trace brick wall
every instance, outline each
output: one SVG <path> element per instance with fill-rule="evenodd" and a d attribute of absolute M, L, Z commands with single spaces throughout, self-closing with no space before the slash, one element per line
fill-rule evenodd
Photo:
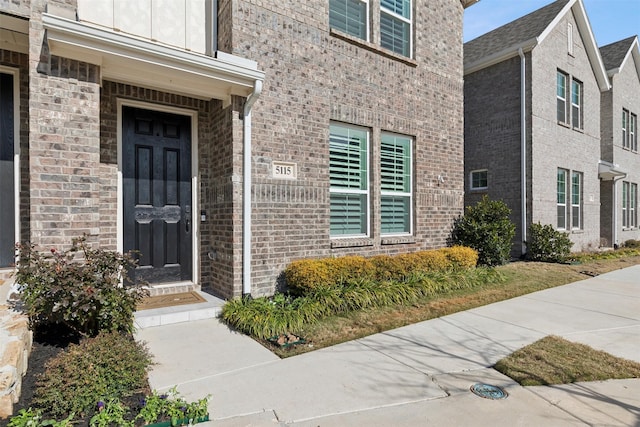
<path fill-rule="evenodd" d="M 41 15 L 45 7 L 43 0 L 32 2 L 29 36 L 30 49 L 29 58 L 29 134 L 30 141 L 29 156 L 29 182 L 31 241 L 41 245 L 69 245 L 71 238 L 84 234 L 97 235 L 100 231 L 99 227 L 100 189 L 99 134 L 99 102 L 100 90 L 97 66 L 50 55 L 43 41 L 43 32 Z"/>
<path fill-rule="evenodd" d="M 588 58 L 582 37 L 574 37 L 574 55 L 567 54 L 567 21 L 573 22 L 573 29 L 579 28 L 570 12 L 556 26 L 539 46 L 535 48 L 533 59 L 532 86 L 533 106 L 533 136 L 532 173 L 534 205 L 532 211 L 532 221 L 544 224 L 557 224 L 557 169 L 560 168 L 583 173 L 582 223 L 582 230 L 572 230 L 570 234 L 574 251 L 584 251 L 597 249 L 600 245 L 600 184 L 597 167 L 600 156 L 600 89 Z M 558 124 L 556 112 L 556 75 L 558 69 L 583 82 L 583 130 L 577 130 Z"/>
<path fill-rule="evenodd" d="M 415 59 L 408 59 L 380 48 L 378 44 L 360 41 L 329 31 L 327 0 L 315 0 L 302 3 L 291 0 L 276 2 L 221 0 L 219 21 L 232 22 L 232 31 L 224 24 L 220 28 L 221 48 L 228 47 L 234 54 L 256 60 L 266 76 L 263 92 L 253 108 L 253 251 L 252 276 L 255 295 L 272 292 L 282 271 L 290 261 L 301 258 L 361 254 L 395 253 L 444 246 L 452 221 L 461 211 L 463 202 L 462 55 L 461 38 L 462 8 L 458 0 L 419 0 L 415 2 Z M 371 132 L 371 238 L 348 241 L 331 239 L 329 235 L 329 152 L 328 147 L 329 125 L 332 120 L 364 127 Z M 408 238 L 386 239 L 379 234 L 379 146 L 381 131 L 405 134 L 415 139 L 414 235 Z M 271 178 L 273 161 L 292 162 L 298 166 L 298 180 L 292 181 Z M 378 38 L 377 19 L 373 19 L 372 41 Z M 445 182 L 438 185 L 438 175 L 445 176 Z M 378 14 L 374 3 L 372 15 Z"/>
<path fill-rule="evenodd" d="M 511 210 L 510 219 L 516 226 L 516 234 L 513 239 L 512 256 L 516 257 L 522 254 L 521 199 L 521 59 L 517 56 L 500 63 L 465 76 L 465 206 L 473 206 L 485 195 L 494 200 L 502 200 Z M 488 185 L 486 190 L 470 190 L 470 175 L 472 171 L 487 169 Z M 530 78 L 527 78 L 527 106 L 530 113 Z M 531 70 L 530 53 L 525 56 L 528 76 Z M 528 130 L 528 152 L 530 156 L 530 134 Z M 527 126 L 530 130 L 530 115 L 527 116 Z M 495 82 L 500 82 L 498 91 Z M 529 179 L 528 188 L 531 184 Z"/>
<path fill-rule="evenodd" d="M 612 140 L 611 153 L 613 162 L 620 165 L 620 168 L 628 173 L 627 177 L 622 180 L 640 185 L 640 151 L 633 152 L 622 148 L 622 108 L 626 109 L 640 118 L 640 79 L 637 71 L 640 67 L 631 54 L 621 71 L 612 78 L 613 96 L 611 111 L 612 121 Z M 616 243 L 621 244 L 630 239 L 640 240 L 640 229 L 636 227 L 631 229 L 622 227 L 622 184 L 619 180 L 616 187 L 617 199 L 616 211 L 617 215 L 618 239 Z M 636 123 L 636 127 L 640 130 L 640 123 Z M 608 215 L 612 215 L 610 209 Z"/>

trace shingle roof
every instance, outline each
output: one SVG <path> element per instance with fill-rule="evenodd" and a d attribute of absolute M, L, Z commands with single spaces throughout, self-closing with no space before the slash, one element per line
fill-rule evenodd
<path fill-rule="evenodd" d="M 466 43 L 464 45 L 464 60 L 465 64 L 471 64 L 485 57 L 508 48 L 525 42 L 541 35 L 549 25 L 560 12 L 571 0 L 558 0 L 533 12 Z"/>
<path fill-rule="evenodd" d="M 605 68 L 607 71 L 618 68 L 620 67 L 630 48 L 636 36 L 632 36 L 628 38 L 599 48 Z"/>

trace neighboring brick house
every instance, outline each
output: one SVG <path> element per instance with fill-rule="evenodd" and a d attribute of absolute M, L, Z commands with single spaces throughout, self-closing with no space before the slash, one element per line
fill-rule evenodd
<path fill-rule="evenodd" d="M 5 276 L 11 269 L 13 241 L 30 241 L 42 247 L 68 245 L 72 238 L 87 232 L 92 243 L 113 250 L 139 249 L 141 267 L 135 273 L 165 291 L 200 287 L 222 297 L 272 293 L 281 282 L 282 271 L 290 261 L 301 258 L 407 252 L 444 246 L 453 221 L 463 209 L 463 79 L 462 24 L 464 8 L 477 0 L 319 0 L 307 1 L 191 0 L 130 2 L 123 0 L 0 0 L 0 104 L 2 118 L 1 263 Z"/>
<path fill-rule="evenodd" d="M 528 228 L 532 223 L 551 224 L 558 229 L 569 233 L 575 251 L 595 250 L 601 246 L 601 186 L 598 167 L 605 156 L 601 152 L 601 93 L 610 90 L 610 83 L 581 0 L 559 0 L 465 44 L 465 205 L 472 205 L 485 193 L 491 198 L 504 200 L 512 211 L 512 221 L 517 225 L 513 256 L 525 254 Z"/>
<path fill-rule="evenodd" d="M 619 245 L 631 239 L 640 240 L 640 230 L 638 220 L 638 187 L 640 183 L 640 154 L 638 150 L 638 118 L 640 114 L 640 52 L 637 35 L 600 48 L 601 55 L 611 83 L 611 90 L 602 93 L 601 110 L 601 146 L 603 163 L 601 167 L 601 235 L 603 244 L 608 246 Z"/>

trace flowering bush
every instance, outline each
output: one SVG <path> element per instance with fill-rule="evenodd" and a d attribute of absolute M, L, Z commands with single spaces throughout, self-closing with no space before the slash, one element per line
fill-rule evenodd
<path fill-rule="evenodd" d="M 148 293 L 139 285 L 128 284 L 126 272 L 136 266 L 132 256 L 128 254 L 123 255 L 116 252 L 90 248 L 83 237 L 74 239 L 71 248 L 62 252 L 53 248 L 47 253 L 38 252 L 32 244 L 17 244 L 19 260 L 17 264 L 16 281 L 22 294 L 21 298 L 32 327 L 42 324 L 62 324 L 85 336 L 94 336 L 103 330 L 115 330 L 131 332 L 133 328 L 133 316 L 137 303 Z"/>

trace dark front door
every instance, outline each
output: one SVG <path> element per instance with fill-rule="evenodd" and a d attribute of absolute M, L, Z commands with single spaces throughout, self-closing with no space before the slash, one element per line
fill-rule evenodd
<path fill-rule="evenodd" d="M 0 73 L 0 268 L 11 266 L 15 261 L 14 255 L 15 233 L 15 183 L 14 174 L 15 170 L 14 157 L 14 116 L 13 75 Z"/>
<path fill-rule="evenodd" d="M 133 273 L 134 278 L 156 283 L 192 280 L 192 227 L 190 118 L 186 116 L 164 113 L 123 106 L 123 141 L 122 146 L 124 251 L 137 250 L 138 266 Z"/>

